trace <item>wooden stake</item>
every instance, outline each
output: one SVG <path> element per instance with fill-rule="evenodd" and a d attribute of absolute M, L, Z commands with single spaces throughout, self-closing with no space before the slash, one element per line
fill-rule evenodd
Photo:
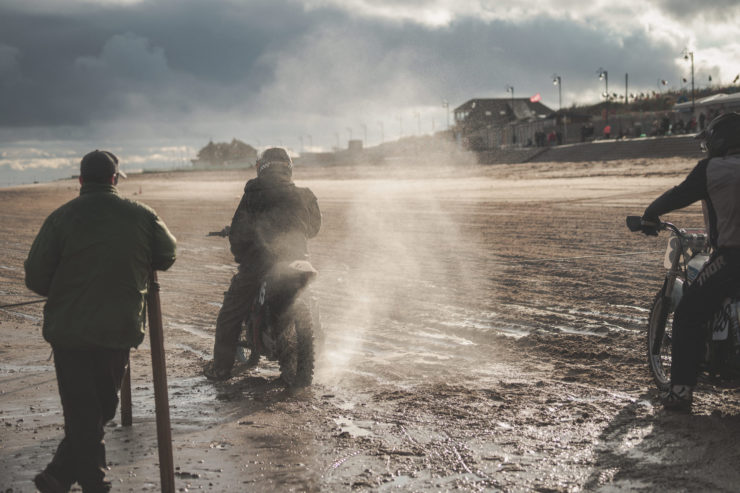
<path fill-rule="evenodd" d="M 121 386 L 120 406 L 121 422 L 122 426 L 132 426 L 132 409 L 131 388 L 130 365 L 130 360 L 126 366 Z"/>
<path fill-rule="evenodd" d="M 162 493 L 175 493 L 173 454 L 169 410 L 166 371 L 160 298 L 156 273 L 153 269 L 150 274 L 150 280 L 147 300 L 152 364 L 153 370 L 153 380 L 155 396 L 155 406 L 161 489 Z"/>

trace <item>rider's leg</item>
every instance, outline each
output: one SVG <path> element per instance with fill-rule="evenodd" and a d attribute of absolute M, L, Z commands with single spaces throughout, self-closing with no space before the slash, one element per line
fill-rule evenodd
<path fill-rule="evenodd" d="M 255 276 L 254 272 L 240 266 L 238 272 L 233 276 L 229 289 L 224 295 L 224 300 L 216 322 L 216 331 L 213 356 L 215 370 L 220 373 L 229 374 L 234 364 L 236 347 L 243 322 L 248 315 L 252 301 L 256 295 L 259 282 L 258 276 Z"/>
<path fill-rule="evenodd" d="M 702 328 L 711 315 L 719 309 L 724 298 L 729 295 L 738 283 L 740 271 L 740 264 L 734 256 L 718 254 L 704 267 L 697 278 L 685 291 L 674 315 L 672 347 L 671 385 L 695 386 L 704 348 L 704 335 Z"/>

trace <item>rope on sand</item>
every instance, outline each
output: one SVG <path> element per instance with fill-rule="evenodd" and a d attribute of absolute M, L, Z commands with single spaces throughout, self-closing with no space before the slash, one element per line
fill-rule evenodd
<path fill-rule="evenodd" d="M 31 301 L 16 303 L 4 305 L 0 305 L 0 309 L 8 308 L 13 307 L 32 304 L 39 303 L 43 302 L 48 300 L 45 298 L 40 298 L 42 299 L 38 299 Z"/>

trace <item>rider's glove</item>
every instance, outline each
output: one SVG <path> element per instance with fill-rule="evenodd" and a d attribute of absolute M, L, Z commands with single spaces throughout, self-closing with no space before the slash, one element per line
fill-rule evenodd
<path fill-rule="evenodd" d="M 659 222 L 657 218 L 650 217 L 646 216 L 642 216 L 641 221 L 641 230 L 645 235 L 652 236 L 658 236 L 658 228 Z"/>

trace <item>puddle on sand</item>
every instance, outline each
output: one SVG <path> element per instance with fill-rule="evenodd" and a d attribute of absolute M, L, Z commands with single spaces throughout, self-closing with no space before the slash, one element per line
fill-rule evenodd
<path fill-rule="evenodd" d="M 168 328 L 174 328 L 191 334 L 205 339 L 212 340 L 214 337 L 214 333 L 206 331 L 189 324 L 185 324 L 174 322 L 170 322 L 167 324 Z"/>
<path fill-rule="evenodd" d="M 207 361 L 212 359 L 212 354 L 194 348 L 186 344 L 180 343 L 173 343 L 172 345 L 177 348 L 194 354 L 200 358 Z"/>
<path fill-rule="evenodd" d="M 455 344 L 463 346 L 475 345 L 475 343 L 467 339 L 451 335 L 440 333 L 434 333 L 422 330 L 418 330 L 410 333 L 413 335 L 438 340 L 449 341 Z"/>
<path fill-rule="evenodd" d="M 374 436 L 374 433 L 369 429 L 372 423 L 370 422 L 360 422 L 356 423 L 347 418 L 341 416 L 334 419 L 334 421 L 340 429 L 342 433 L 349 433 L 353 437 L 361 437 Z"/>

